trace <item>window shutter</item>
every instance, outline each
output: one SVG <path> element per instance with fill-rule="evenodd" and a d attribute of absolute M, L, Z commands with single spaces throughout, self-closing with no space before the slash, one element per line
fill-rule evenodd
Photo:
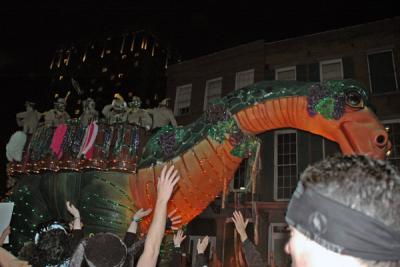
<path fill-rule="evenodd" d="M 309 75 L 308 80 L 311 81 L 320 81 L 320 76 L 319 65 L 318 63 L 308 64 L 309 70 Z"/>
<path fill-rule="evenodd" d="M 368 59 L 372 92 L 375 93 L 383 93 L 392 91 L 396 90 L 396 82 L 393 63 L 393 51 L 385 51 L 383 52 L 368 55 Z"/>
<path fill-rule="evenodd" d="M 265 70 L 264 79 L 267 80 L 275 80 L 275 71 L 272 69 L 267 69 L 269 70 Z"/>
<path fill-rule="evenodd" d="M 342 59 L 343 65 L 343 69 L 344 79 L 355 78 L 354 69 L 354 62 L 352 57 L 345 57 L 343 58 Z"/>
<path fill-rule="evenodd" d="M 298 81 L 307 81 L 307 65 L 297 65 L 296 68 L 296 77 Z"/>

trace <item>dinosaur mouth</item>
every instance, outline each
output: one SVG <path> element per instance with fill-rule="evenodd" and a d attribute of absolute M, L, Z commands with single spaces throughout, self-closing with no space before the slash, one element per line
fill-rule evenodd
<path fill-rule="evenodd" d="M 391 149 L 391 142 L 387 138 L 387 136 L 383 134 L 378 125 L 375 125 L 375 129 L 378 129 L 376 133 L 372 130 L 363 128 L 358 123 L 345 122 L 340 125 L 340 128 L 343 138 L 339 138 L 339 143 L 344 154 L 360 154 L 369 156 L 373 158 L 384 159 L 390 153 Z"/>

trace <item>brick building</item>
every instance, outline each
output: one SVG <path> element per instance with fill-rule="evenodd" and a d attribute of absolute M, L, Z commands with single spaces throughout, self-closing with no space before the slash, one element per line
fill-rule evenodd
<path fill-rule="evenodd" d="M 226 94 L 231 91 L 262 80 L 285 80 L 316 81 L 351 78 L 359 81 L 370 89 L 373 108 L 381 121 L 387 126 L 393 146 L 390 159 L 400 168 L 400 92 L 399 88 L 400 64 L 400 16 L 394 18 L 272 42 L 257 41 L 172 65 L 168 69 L 167 94 L 173 101 L 175 114 L 179 123 L 184 125 L 193 121 L 204 111 L 208 101 Z M 257 222 L 258 236 L 258 247 L 269 262 L 272 254 L 278 266 L 285 266 L 288 260 L 283 251 L 283 247 L 288 236 L 285 228 L 284 213 L 300 173 L 310 164 L 339 151 L 337 144 L 315 135 L 294 129 L 280 129 L 259 135 L 263 143 L 261 149 L 262 169 L 257 180 L 256 204 L 251 205 L 249 194 L 246 189 L 247 177 L 243 176 L 246 163 L 240 168 L 232 183 L 226 209 L 220 209 L 221 199 L 217 200 L 189 225 L 188 234 L 195 236 L 208 234 L 216 237 L 218 258 L 224 262 L 224 266 L 230 266 L 235 247 L 234 242 L 234 228 L 229 218 L 234 207 L 233 202 L 237 203 Z M 293 158 L 288 165 L 278 161 L 279 156 Z M 251 224 L 248 230 L 251 236 L 254 228 Z M 290 148 L 278 151 L 279 146 Z"/>

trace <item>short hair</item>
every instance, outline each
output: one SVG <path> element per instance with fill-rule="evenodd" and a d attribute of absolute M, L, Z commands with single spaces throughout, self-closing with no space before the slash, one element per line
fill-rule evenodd
<path fill-rule="evenodd" d="M 121 239 L 117 236 L 113 234 L 109 233 L 99 233 L 88 239 L 85 248 L 85 259 L 89 261 L 93 265 L 97 267 L 119 266 L 125 262 L 127 255 L 127 249 L 125 245 Z"/>
<path fill-rule="evenodd" d="M 53 265 L 57 265 L 62 263 L 66 261 L 71 255 L 72 251 L 69 237 L 67 233 L 63 230 L 59 229 L 54 229 L 46 232 L 42 233 L 40 238 L 37 244 L 27 244 L 26 248 L 22 249 L 20 256 L 24 259 L 29 261 L 30 264 L 35 267 L 38 266 Z"/>
<path fill-rule="evenodd" d="M 395 167 L 387 161 L 373 159 L 366 156 L 352 156 L 334 155 L 306 168 L 300 178 L 304 188 L 310 188 L 324 196 L 362 213 L 377 220 L 396 231 L 400 231 L 400 177 Z M 358 259 L 367 266 L 382 267 L 400 267 L 400 261 L 369 261 Z"/>
<path fill-rule="evenodd" d="M 98 233 L 90 237 L 83 239 L 76 248 L 71 258 L 70 266 L 92 266 L 99 267 L 122 266 L 135 266 L 134 264 L 141 254 L 142 249 L 144 245 L 144 240 L 139 240 L 127 248 L 125 243 L 116 235 L 112 233 Z"/>

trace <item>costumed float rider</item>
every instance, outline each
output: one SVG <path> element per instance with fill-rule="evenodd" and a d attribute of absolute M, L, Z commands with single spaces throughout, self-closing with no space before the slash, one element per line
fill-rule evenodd
<path fill-rule="evenodd" d="M 54 103 L 54 109 L 52 109 L 44 113 L 44 117 L 45 123 L 46 126 L 55 127 L 59 125 L 59 124 L 66 123 L 69 118 L 70 120 L 70 115 L 65 111 L 68 97 L 70 93 L 69 91 L 65 98 L 57 98 L 57 99 Z"/>
<path fill-rule="evenodd" d="M 132 101 L 128 103 L 128 107 L 129 107 L 127 114 L 127 121 L 132 124 L 135 124 L 146 129 L 146 130 L 150 130 L 150 129 L 152 125 L 152 119 L 149 113 L 145 110 L 140 108 L 142 103 L 141 99 L 137 96 L 132 96 Z"/>
<path fill-rule="evenodd" d="M 153 124 L 152 127 L 152 131 L 156 131 L 160 128 L 171 123 L 174 127 L 178 126 L 172 110 L 169 108 L 170 98 L 166 98 L 160 102 L 158 107 L 156 108 L 146 110 L 151 114 L 152 118 Z"/>
<path fill-rule="evenodd" d="M 22 127 L 24 132 L 29 135 L 33 133 L 36 129 L 41 118 L 42 114 L 35 109 L 35 103 L 27 101 L 26 100 L 25 105 L 26 111 L 17 113 L 16 116 L 17 126 Z"/>
<path fill-rule="evenodd" d="M 99 114 L 97 110 L 95 109 L 96 105 L 95 101 L 91 98 L 90 97 L 83 101 L 82 100 L 82 105 L 83 111 L 80 117 L 81 124 L 84 126 L 86 126 L 91 123 L 89 122 L 97 121 L 99 116 Z"/>
<path fill-rule="evenodd" d="M 105 116 L 107 123 L 112 124 L 117 123 L 121 123 L 126 122 L 127 110 L 127 105 L 123 98 L 120 94 L 116 93 L 113 100 L 111 104 L 104 106 L 102 113 Z"/>
<path fill-rule="evenodd" d="M 17 131 L 11 136 L 9 141 L 6 146 L 6 154 L 8 161 L 12 162 L 14 161 L 18 162 L 22 161 L 22 156 L 24 147 L 29 137 L 31 136 L 38 126 L 40 119 L 42 115 L 41 113 L 34 109 L 35 103 L 27 101 L 25 103 L 26 111 L 17 113 L 16 116 L 17 125 L 23 128 L 22 131 Z"/>

